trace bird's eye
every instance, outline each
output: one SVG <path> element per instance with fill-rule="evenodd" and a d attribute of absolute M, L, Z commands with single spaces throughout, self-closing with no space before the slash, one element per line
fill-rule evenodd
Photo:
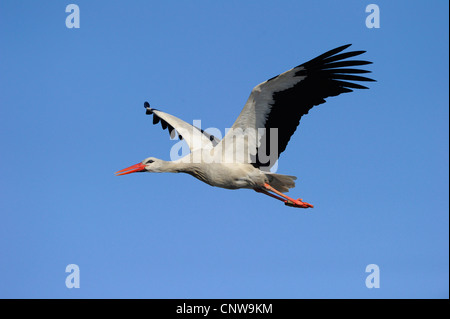
<path fill-rule="evenodd" d="M 149 160 L 145 163 L 148 164 L 152 163 L 155 161 L 153 160 Z"/>

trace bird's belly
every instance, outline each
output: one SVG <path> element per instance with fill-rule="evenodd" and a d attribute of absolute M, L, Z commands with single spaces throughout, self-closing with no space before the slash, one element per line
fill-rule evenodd
<path fill-rule="evenodd" d="M 229 189 L 250 188 L 254 188 L 264 183 L 265 175 L 260 173 L 260 171 L 248 164 L 234 164 L 230 165 L 219 163 L 206 164 L 208 165 L 202 174 L 197 174 L 193 176 L 206 183 L 212 186 Z"/>

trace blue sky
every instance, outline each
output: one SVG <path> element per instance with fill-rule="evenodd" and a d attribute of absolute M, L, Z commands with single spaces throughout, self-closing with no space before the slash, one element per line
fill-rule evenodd
<path fill-rule="evenodd" d="M 80 8 L 80 29 L 67 29 L 65 1 L 0 1 L 0 142 L 1 146 L 0 171 L 0 298 L 449 298 L 449 180 L 448 1 L 379 1 L 381 28 L 367 29 L 365 7 L 372 2 L 352 1 L 74 1 Z M 357 50 L 367 50 L 364 58 L 374 62 L 371 89 L 331 98 L 302 119 L 302 123 L 280 159 L 278 172 L 298 176 L 297 187 L 288 194 L 316 205 L 312 210 L 290 208 L 275 200 L 249 190 L 230 191 L 211 187 L 184 174 L 135 174 L 117 177 L 113 173 L 152 155 L 167 160 L 173 141 L 144 114 L 143 101 L 190 122 L 201 119 L 203 128 L 216 127 L 223 130 L 231 126 L 255 85 L 333 48 L 349 43 Z M 367 264 L 377 264 L 380 269 L 380 288 L 368 289 L 365 284 Z M 65 287 L 67 264 L 77 264 L 80 269 L 80 289 Z"/>

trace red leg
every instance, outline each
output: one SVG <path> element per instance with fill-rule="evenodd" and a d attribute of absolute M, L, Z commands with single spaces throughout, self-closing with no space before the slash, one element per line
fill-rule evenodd
<path fill-rule="evenodd" d="M 271 193 L 270 193 L 264 189 L 258 188 L 253 189 L 257 192 L 262 193 L 269 196 L 284 202 L 287 202 L 284 199 Z"/>
<path fill-rule="evenodd" d="M 302 201 L 302 199 L 298 199 L 296 200 L 289 197 L 280 192 L 268 184 L 267 183 L 263 185 L 265 189 L 256 190 L 263 193 L 269 196 L 276 198 L 276 199 L 284 201 L 285 205 L 301 208 L 309 208 L 309 207 L 313 208 L 314 206 L 308 203 Z M 268 192 L 266 191 L 270 191 L 273 192 L 282 197 L 286 199 L 286 200 L 283 199 L 279 197 Z"/>

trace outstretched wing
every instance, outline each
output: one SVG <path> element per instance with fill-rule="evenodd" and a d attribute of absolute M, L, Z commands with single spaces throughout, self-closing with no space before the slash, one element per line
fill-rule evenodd
<path fill-rule="evenodd" d="M 191 152 L 197 149 L 202 148 L 213 147 L 219 143 L 219 139 L 209 134 L 201 129 L 189 124 L 182 120 L 174 116 L 156 109 L 152 109 L 148 103 L 149 102 L 145 102 L 146 114 L 153 114 L 153 124 L 161 123 L 161 127 L 165 130 L 168 129 L 171 138 L 175 138 L 177 134 L 180 139 L 184 139 L 190 148 Z"/>
<path fill-rule="evenodd" d="M 354 91 L 351 89 L 366 89 L 368 88 L 352 81 L 375 81 L 369 78 L 358 75 L 371 72 L 353 67 L 373 63 L 366 61 L 345 59 L 360 55 L 366 51 L 355 51 L 340 53 L 351 45 L 349 44 L 334 49 L 256 86 L 252 91 L 244 107 L 229 133 L 223 139 L 224 144 L 232 145 L 238 134 L 246 134 L 244 145 L 234 145 L 234 149 L 245 150 L 248 154 L 250 161 L 254 166 L 264 170 L 269 170 L 275 163 L 279 156 L 285 149 L 291 137 L 294 133 L 303 115 L 307 114 L 310 109 L 317 105 L 325 103 L 325 98 Z M 254 134 L 248 131 L 256 132 L 260 128 L 260 134 Z M 229 147 L 225 146 L 225 152 L 231 151 Z M 271 148 L 271 144 L 276 146 Z"/>

